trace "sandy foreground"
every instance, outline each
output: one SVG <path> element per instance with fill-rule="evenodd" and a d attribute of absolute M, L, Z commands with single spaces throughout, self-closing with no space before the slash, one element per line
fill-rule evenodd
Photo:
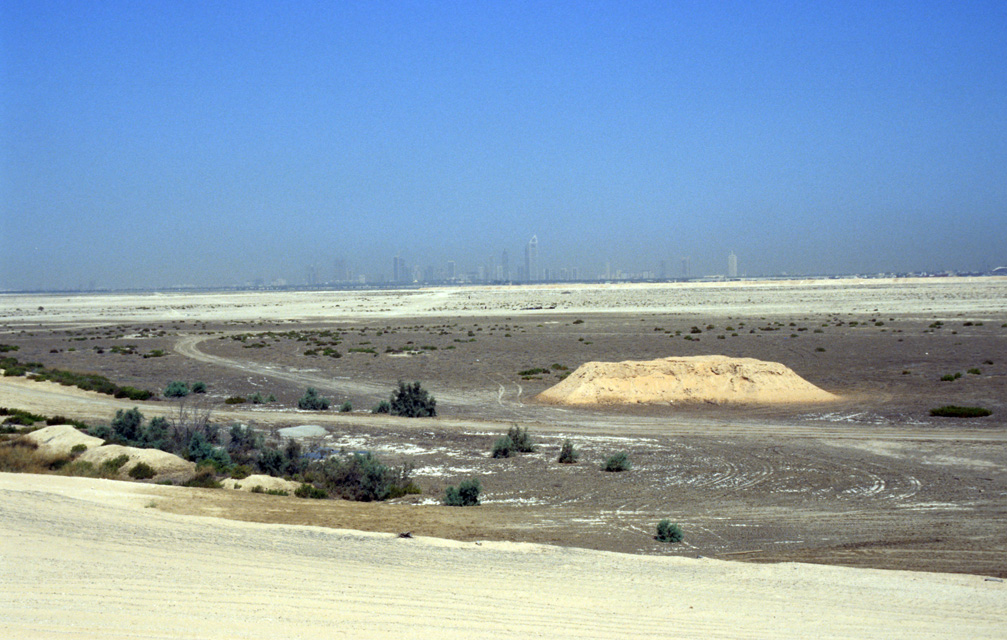
<path fill-rule="evenodd" d="M 1007 584 L 977 576 L 871 570 L 797 564 L 756 565 L 703 559 L 647 557 L 517 543 L 470 543 L 298 526 L 264 525 L 164 513 L 156 505 L 190 489 L 78 478 L 0 474 L 0 636 L 7 638 L 480 638 L 576 637 L 581 638 L 669 637 L 686 638 L 1002 638 L 1007 618 Z"/>

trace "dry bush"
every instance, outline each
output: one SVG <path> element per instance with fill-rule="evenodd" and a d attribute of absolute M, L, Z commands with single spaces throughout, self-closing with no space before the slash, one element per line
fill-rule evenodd
<path fill-rule="evenodd" d="M 40 450 L 37 444 L 25 438 L 20 437 L 0 443 L 0 471 L 19 473 L 35 473 L 39 474 L 48 473 L 66 463 L 69 457 L 50 454 Z"/>

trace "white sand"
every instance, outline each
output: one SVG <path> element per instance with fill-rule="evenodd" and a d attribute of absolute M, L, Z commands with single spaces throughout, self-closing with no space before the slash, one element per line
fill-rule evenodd
<path fill-rule="evenodd" d="M 39 445 L 39 449 L 46 452 L 59 455 L 70 454 L 75 446 L 82 445 L 89 449 L 101 446 L 105 442 L 100 438 L 88 435 L 80 431 L 71 425 L 51 425 L 26 434 L 25 438 Z"/>
<path fill-rule="evenodd" d="M 156 449 L 147 449 L 117 445 L 106 445 L 91 449 L 79 455 L 78 460 L 90 462 L 95 466 L 123 455 L 127 456 L 128 460 L 119 470 L 124 477 L 127 472 L 139 463 L 145 463 L 154 469 L 157 476 L 191 477 L 195 470 L 195 464 L 185 460 L 176 455 Z"/>
<path fill-rule="evenodd" d="M 222 481 L 223 488 L 250 492 L 257 487 L 261 487 L 263 491 L 277 490 L 282 491 L 286 491 L 292 495 L 295 490 L 300 486 L 300 483 L 289 481 L 282 478 L 259 474 L 254 474 L 239 480 L 228 478 Z"/>
<path fill-rule="evenodd" d="M 255 321 L 351 321 L 367 317 L 420 317 L 562 313 L 712 314 L 745 317 L 800 313 L 811 314 L 924 314 L 939 320 L 950 317 L 1000 317 L 1007 312 L 1007 277 L 971 278 L 781 280 L 777 281 L 480 286 L 371 291 L 300 291 L 65 295 L 43 294 L 0 294 L 0 324 L 12 330 L 44 321 L 83 326 L 132 322 Z"/>
<path fill-rule="evenodd" d="M 687 357 L 672 357 L 647 361 L 588 362 L 580 366 L 566 378 L 537 396 L 538 401 L 560 404 L 609 404 L 698 402 L 740 404 L 772 404 L 829 402 L 838 398 L 806 381 L 782 364 L 754 359 L 710 355 Z"/>
<path fill-rule="evenodd" d="M 758 565 L 699 559 L 645 557 L 523 544 L 459 542 L 293 526 L 274 526 L 172 515 L 147 507 L 191 489 L 76 478 L 0 474 L 0 591 L 3 595 L 0 638 L 429 638 L 434 639 L 507 638 L 1002 638 L 1007 618 L 1007 584 L 975 576 L 882 571 L 795 564 Z"/>

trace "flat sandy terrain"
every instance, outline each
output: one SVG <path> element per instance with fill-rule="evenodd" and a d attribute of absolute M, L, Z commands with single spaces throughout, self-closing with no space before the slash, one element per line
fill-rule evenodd
<path fill-rule="evenodd" d="M 304 443 L 351 451 L 371 449 L 387 462 L 410 462 L 424 494 L 377 505 L 105 482 L 111 497 L 90 506 L 94 480 L 5 476 L 1 538 L 28 586 L 51 563 L 51 580 L 76 580 L 64 564 L 83 557 L 108 558 L 92 570 L 107 576 L 125 572 L 131 594 L 163 588 L 184 597 L 195 628 L 220 610 L 197 599 L 235 598 L 235 624 L 219 637 L 285 635 L 269 624 L 302 622 L 305 636 L 333 634 L 337 609 L 350 636 L 410 637 L 399 625 L 421 618 L 415 637 L 515 635 L 746 637 L 982 637 L 1004 627 L 1004 583 L 983 579 L 1007 574 L 1007 278 L 597 286 L 457 288 L 412 291 L 129 295 L 125 296 L 0 296 L 0 344 L 18 345 L 17 359 L 105 375 L 115 382 L 159 391 L 172 379 L 207 381 L 216 420 L 224 425 L 239 421 L 273 433 L 286 426 L 317 425 L 323 434 Z M 533 398 L 582 363 L 715 354 L 779 362 L 841 400 L 825 405 L 754 407 L 679 404 L 589 408 L 546 406 Z M 165 400 L 137 403 L 21 378 L 0 378 L 0 405 L 100 422 L 135 404 L 149 418 L 174 408 Z M 438 419 L 414 420 L 369 415 L 399 379 L 418 380 L 438 398 Z M 85 604 L 71 616 L 33 613 L 38 593 L 23 585 L 14 621 L 25 638 L 104 622 Z M 51 517 L 74 521 L 74 504 L 131 532 L 129 541 L 32 523 Z M 489 458 L 491 442 L 515 423 L 528 429 L 539 444 L 537 452 L 506 460 Z M 474 476 L 484 487 L 483 506 L 459 510 L 437 506 L 444 487 Z M 295 402 L 309 385 L 354 412 L 298 412 Z M 994 415 L 972 421 L 930 417 L 928 409 L 945 404 L 985 406 Z M 684 543 L 668 546 L 653 540 L 654 525 L 664 517 L 683 525 Z M 265 550 L 310 577 L 281 584 L 284 568 L 258 575 Z M 633 469 L 614 475 L 599 470 L 607 454 L 627 450 Z M 257 392 L 278 397 L 269 405 L 224 405 L 224 398 Z M 582 453 L 576 466 L 555 463 L 560 444 L 569 437 Z M 374 581 L 349 589 L 343 568 Z M 136 625 L 155 606 L 137 597 Z M 395 539 L 400 531 L 457 542 Z M 524 606 L 530 607 L 529 626 L 507 614 Z M 101 588 L 95 598 L 123 597 L 115 585 Z M 17 507 L 18 500 L 43 500 L 46 510 Z M 85 626 L 82 636 L 106 636 L 101 626 Z M 141 555 L 135 575 L 125 567 L 129 556 Z M 186 560 L 187 544 L 208 561 Z M 791 561 L 869 568 L 813 567 Z M 414 588 L 395 588 L 400 575 Z"/>
<path fill-rule="evenodd" d="M 926 574 L 790 564 L 756 565 L 704 559 L 662 558 L 513 543 L 468 543 L 302 526 L 263 525 L 161 513 L 156 506 L 178 494 L 210 491 L 72 478 L 36 476 L 27 487 L 23 477 L 0 473 L 0 514 L 2 518 L 0 589 L 5 601 L 0 631 L 7 638 L 275 638 L 279 637 L 374 638 L 623 638 L 627 637 L 732 638 L 1001 638 L 1007 617 L 1006 584 L 968 575 Z M 272 497 L 245 495 L 265 503 Z"/>

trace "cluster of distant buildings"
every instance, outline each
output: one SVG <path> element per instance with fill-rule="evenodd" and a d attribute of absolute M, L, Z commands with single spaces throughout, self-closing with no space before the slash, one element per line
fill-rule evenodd
<path fill-rule="evenodd" d="M 423 266 L 410 264 L 399 254 L 391 259 L 391 275 L 355 273 L 342 258 L 334 261 L 334 280 L 322 279 L 315 266 L 308 267 L 306 282 L 310 287 L 328 284 L 354 286 L 410 285 L 415 284 L 520 283 L 619 280 L 687 280 L 698 279 L 692 273 L 690 257 L 682 257 L 680 272 L 673 272 L 668 261 L 662 260 L 658 271 L 628 272 L 613 268 L 611 262 L 606 262 L 604 272 L 589 275 L 574 267 L 552 268 L 541 266 L 538 235 L 533 235 L 524 246 L 522 259 L 512 262 L 509 252 L 505 250 L 473 269 L 461 271 L 455 261 L 449 260 L 438 266 Z M 716 278 L 738 278 L 738 256 L 732 251 L 727 258 L 726 273 Z"/>

